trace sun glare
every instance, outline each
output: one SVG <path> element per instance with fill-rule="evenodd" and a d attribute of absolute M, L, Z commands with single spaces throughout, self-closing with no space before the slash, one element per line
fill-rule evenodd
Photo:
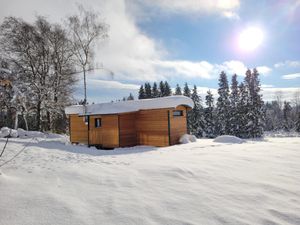
<path fill-rule="evenodd" d="M 249 27 L 242 31 L 239 36 L 238 43 L 241 50 L 246 51 L 252 51 L 258 48 L 262 43 L 264 38 L 264 34 L 262 30 L 260 28 L 256 27 Z"/>

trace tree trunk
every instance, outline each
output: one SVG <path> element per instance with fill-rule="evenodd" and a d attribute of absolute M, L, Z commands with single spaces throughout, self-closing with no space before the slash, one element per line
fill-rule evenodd
<path fill-rule="evenodd" d="M 18 117 L 19 113 L 17 110 L 15 116 L 15 121 L 14 128 L 15 130 L 18 129 Z"/>
<path fill-rule="evenodd" d="M 84 65 L 83 69 L 84 81 L 84 105 L 88 104 L 87 103 L 87 94 L 86 79 L 86 69 Z"/>
<path fill-rule="evenodd" d="M 25 114 L 23 112 L 22 115 L 25 123 L 25 127 L 27 131 L 29 130 L 28 126 L 28 122 Z"/>
<path fill-rule="evenodd" d="M 50 113 L 51 112 L 47 111 L 47 129 L 49 132 L 52 128 L 51 127 L 51 120 Z"/>
<path fill-rule="evenodd" d="M 38 100 L 37 107 L 36 121 L 37 123 L 37 130 L 42 131 L 41 128 L 41 102 L 39 101 Z"/>

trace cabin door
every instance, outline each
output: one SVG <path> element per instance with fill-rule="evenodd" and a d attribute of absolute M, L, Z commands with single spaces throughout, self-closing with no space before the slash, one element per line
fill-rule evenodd
<path fill-rule="evenodd" d="M 102 117 L 100 116 L 90 116 L 89 125 L 89 144 L 92 145 L 97 145 L 102 146 L 103 142 L 102 137 Z"/>

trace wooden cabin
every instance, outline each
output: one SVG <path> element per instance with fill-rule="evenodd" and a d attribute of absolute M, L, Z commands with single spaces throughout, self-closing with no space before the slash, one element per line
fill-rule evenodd
<path fill-rule="evenodd" d="M 187 111 L 193 108 L 193 102 L 190 98 L 183 96 L 171 96 L 167 97 L 129 101 L 95 104 L 85 106 L 77 105 L 67 107 L 65 111 L 69 119 L 70 141 L 73 143 L 82 143 L 103 148 L 107 148 L 126 147 L 140 145 L 163 146 L 173 145 L 179 143 L 179 139 L 182 135 L 187 133 Z"/>

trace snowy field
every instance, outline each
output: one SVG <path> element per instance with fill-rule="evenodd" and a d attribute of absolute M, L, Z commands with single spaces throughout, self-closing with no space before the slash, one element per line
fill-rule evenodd
<path fill-rule="evenodd" d="M 165 225 L 188 224 L 206 225 L 215 224 L 262 224 L 266 225 L 283 224 L 300 224 L 300 137 L 266 138 L 262 141 L 250 141 L 240 144 L 220 143 L 205 139 L 192 143 L 163 148 L 139 147 L 107 151 L 100 151 L 93 148 L 65 144 L 65 137 L 54 136 L 45 138 L 10 139 L 6 151 L 0 161 L 0 225 L 52 225 L 69 224 L 73 225 L 94 224 L 119 224 L 126 225 L 161 224 Z M 20 151 L 19 155 L 7 164 L 3 164 Z M 0 151 L 5 142 L 3 137 L 0 141 Z"/>

